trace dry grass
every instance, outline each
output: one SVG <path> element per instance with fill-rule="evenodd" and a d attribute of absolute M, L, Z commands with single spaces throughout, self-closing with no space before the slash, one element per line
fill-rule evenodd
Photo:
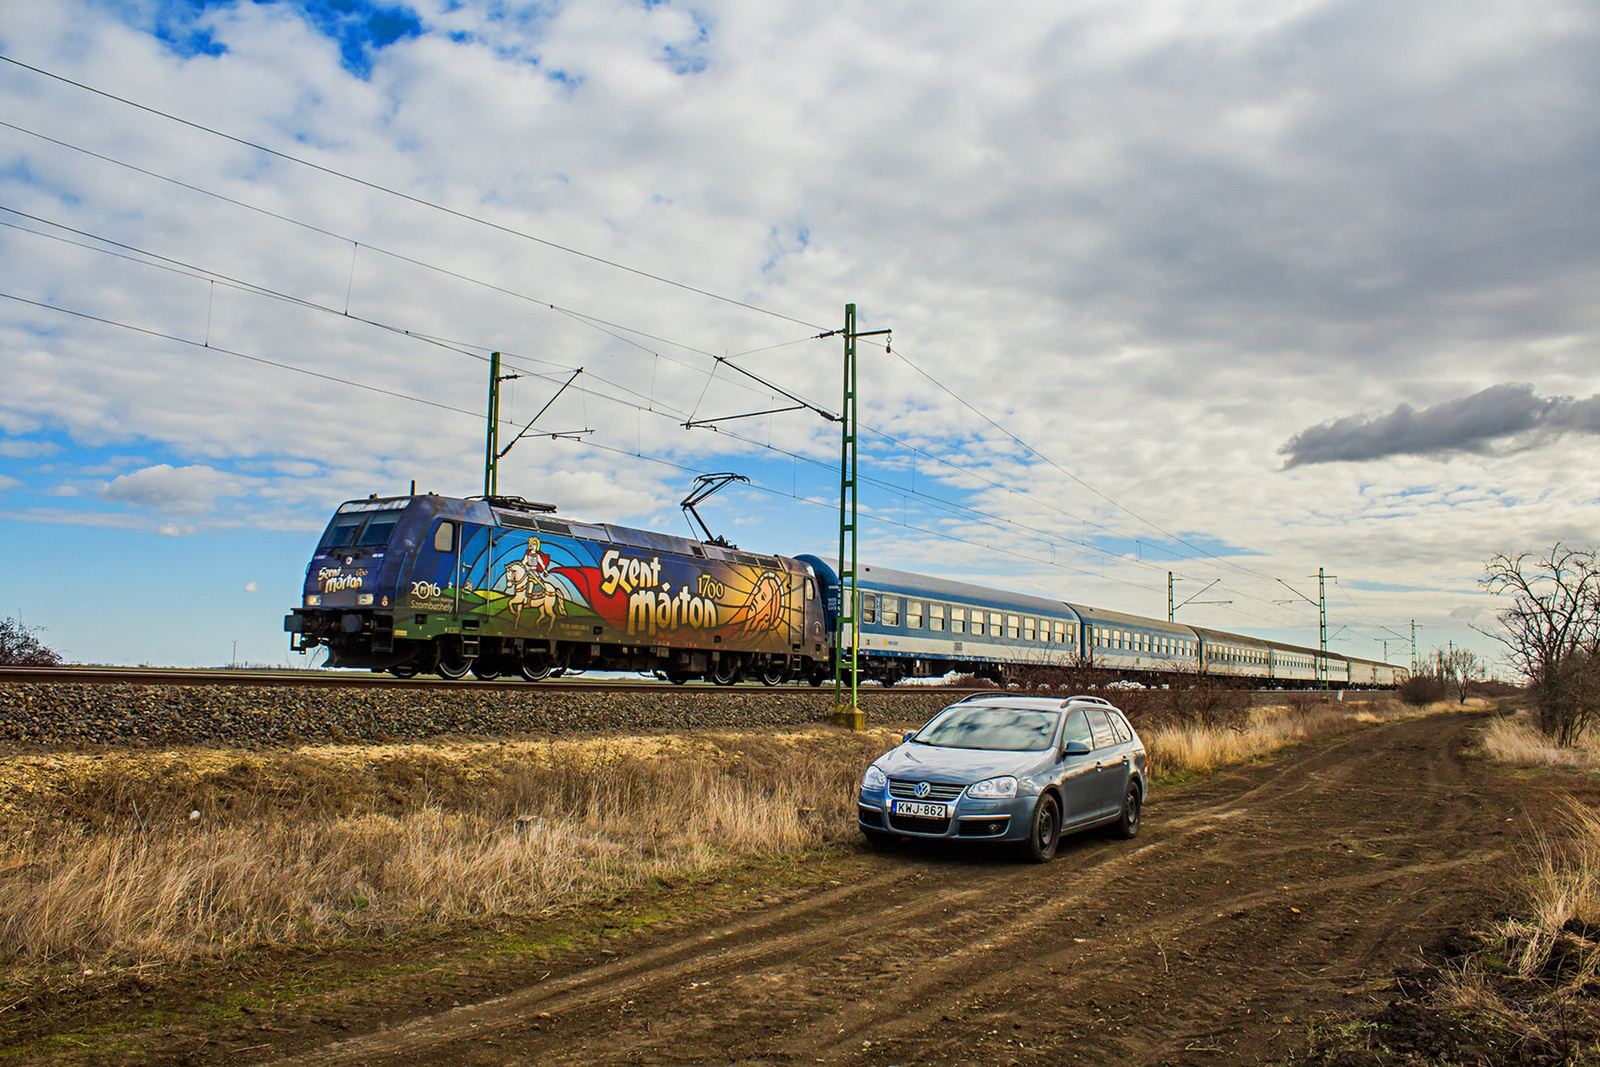
<path fill-rule="evenodd" d="M 1485 730 L 1482 741 L 1485 752 L 1497 761 L 1517 766 L 1561 768 L 1583 770 L 1600 770 L 1600 735 L 1591 730 L 1580 736 L 1577 744 L 1569 747 L 1559 746 L 1539 731 L 1531 716 L 1524 712 L 1516 716 L 1497 719 Z"/>
<path fill-rule="evenodd" d="M 0 829 L 0 968 L 17 978 L 51 968 L 128 965 L 210 955 L 238 946 L 376 933 L 422 922 L 525 913 L 756 857 L 816 846 L 849 834 L 853 788 L 865 763 L 897 739 L 887 730 L 858 735 L 818 729 L 787 732 L 545 742 L 315 747 L 247 754 L 209 750 L 12 757 L 0 761 L 0 780 L 9 784 Z"/>
<path fill-rule="evenodd" d="M 1143 734 L 1149 756 L 1152 776 L 1158 779 L 1205 772 L 1245 761 L 1287 746 L 1348 731 L 1363 725 L 1415 716 L 1444 708 L 1414 709 L 1392 702 L 1348 704 L 1332 700 L 1301 698 L 1288 705 L 1253 708 L 1239 727 L 1163 726 Z"/>

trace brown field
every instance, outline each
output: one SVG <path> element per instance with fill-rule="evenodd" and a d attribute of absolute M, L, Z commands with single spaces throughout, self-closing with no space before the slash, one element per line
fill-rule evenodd
<path fill-rule="evenodd" d="M 858 847 L 851 814 L 854 784 L 865 763 L 897 737 L 889 728 L 858 736 L 829 729 L 289 749 L 58 752 L 1 757 L 0 1052 L 29 1061 L 274 1062 L 956 1062 L 971 1053 L 1015 1061 L 1245 1062 L 1293 1053 L 1325 1022 L 1381 989 L 1424 941 L 1490 912 L 1533 829 L 1524 820 L 1527 785 L 1498 775 L 1473 754 L 1485 714 L 1444 715 L 1299 700 L 1294 708 L 1258 709 L 1234 729 L 1150 728 L 1145 736 L 1160 777 L 1140 840 L 1070 839 L 1056 865 L 1032 869 L 987 852 L 911 847 L 877 856 Z"/>

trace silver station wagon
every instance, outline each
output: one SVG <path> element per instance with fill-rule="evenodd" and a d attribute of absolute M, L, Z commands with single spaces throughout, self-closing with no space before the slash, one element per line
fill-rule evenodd
<path fill-rule="evenodd" d="M 883 844 L 902 837 L 1012 843 L 1038 863 L 1053 859 L 1061 834 L 1105 826 L 1124 839 L 1137 836 L 1147 787 L 1147 758 L 1144 746 L 1121 712 L 1101 698 L 1076 696 L 1064 700 L 997 695 L 969 698 L 945 709 L 866 769 L 858 796 L 858 827 L 872 844 Z"/>

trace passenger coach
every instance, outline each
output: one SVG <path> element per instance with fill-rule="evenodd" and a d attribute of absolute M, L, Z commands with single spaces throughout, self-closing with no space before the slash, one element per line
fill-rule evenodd
<path fill-rule="evenodd" d="M 864 676 L 891 685 L 906 677 L 937 677 L 953 671 L 999 680 L 1020 665 L 1076 665 L 1080 655 L 1081 618 L 1064 602 L 874 566 L 863 566 L 858 576 L 860 648 L 857 661 Z M 803 554 L 796 559 L 810 566 L 825 588 L 830 633 L 835 629 L 840 598 L 838 577 L 833 561 Z"/>

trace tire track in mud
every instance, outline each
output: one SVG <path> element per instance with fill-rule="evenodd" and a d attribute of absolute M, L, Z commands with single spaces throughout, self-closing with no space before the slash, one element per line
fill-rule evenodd
<path fill-rule="evenodd" d="M 1132 846 L 1091 837 L 1068 840 L 1056 865 L 1029 868 L 975 853 L 917 847 L 858 859 L 861 882 L 821 889 L 807 899 L 653 938 L 628 955 L 499 997 L 312 1050 L 282 1063 L 442 1063 L 947 1062 L 983 1058 L 1020 1063 L 1095 1061 L 1219 1063 L 1281 1056 L 1301 1041 L 1315 1015 L 1363 997 L 1442 926 L 1480 915 L 1514 843 L 1520 803 L 1513 786 L 1468 763 L 1462 752 L 1477 717 L 1456 714 L 1373 727 L 1168 792 L 1153 791 L 1145 835 Z"/>

